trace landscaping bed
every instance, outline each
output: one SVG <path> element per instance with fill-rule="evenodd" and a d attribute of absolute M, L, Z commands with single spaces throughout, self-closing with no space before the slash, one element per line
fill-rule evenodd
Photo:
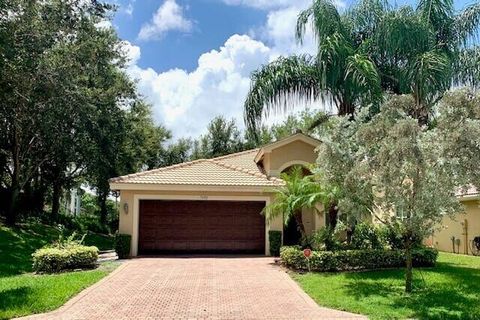
<path fill-rule="evenodd" d="M 297 270 L 306 270 L 322 272 L 331 271 L 341 271 L 390 268 L 405 267 L 405 254 L 404 250 L 394 249 L 364 249 L 350 250 L 328 251 L 312 251 L 311 256 L 307 259 L 304 255 L 303 251 L 297 246 L 283 247 L 280 251 L 280 256 L 284 265 Z M 416 267 L 430 267 L 434 266 L 439 252 L 433 248 L 418 248 L 413 251 L 413 265 Z"/>

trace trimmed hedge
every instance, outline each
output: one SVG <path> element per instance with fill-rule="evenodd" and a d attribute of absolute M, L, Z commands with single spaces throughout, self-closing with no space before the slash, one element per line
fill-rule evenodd
<path fill-rule="evenodd" d="M 33 270 L 38 273 L 56 273 L 64 270 L 83 269 L 90 269 L 96 267 L 98 256 L 98 248 L 93 246 L 73 245 L 65 248 L 52 247 L 39 249 L 32 254 L 33 260 Z"/>
<path fill-rule="evenodd" d="M 405 266 L 405 254 L 404 250 L 365 249 L 367 250 L 351 250 L 329 251 L 313 251 L 309 262 L 311 271 L 317 271 L 321 272 L 330 271 L 338 271 L 357 270 L 387 268 L 401 267 Z M 307 260 L 297 246 L 293 247 L 282 247 L 280 254 L 283 264 L 293 269 L 304 270 L 308 270 Z M 435 265 L 438 254 L 438 250 L 431 248 L 418 248 L 413 251 L 413 263 L 414 267 L 430 267 Z"/>
<path fill-rule="evenodd" d="M 280 249 L 282 244 L 282 231 L 270 230 L 268 234 L 269 234 L 269 244 L 270 254 L 273 256 L 278 257 L 280 253 Z"/>
<path fill-rule="evenodd" d="M 129 257 L 130 253 L 131 241 L 131 236 L 127 234 L 118 234 L 118 232 L 115 236 L 114 241 L 114 247 L 117 254 L 120 259 L 123 259 Z"/>

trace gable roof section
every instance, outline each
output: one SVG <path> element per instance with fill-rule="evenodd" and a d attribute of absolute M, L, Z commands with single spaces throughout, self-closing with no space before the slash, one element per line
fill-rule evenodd
<path fill-rule="evenodd" d="M 183 163 L 175 165 L 137 173 L 110 179 L 112 189 L 122 189 L 122 185 L 138 185 L 142 184 L 157 185 L 212 186 L 229 186 L 233 187 L 237 186 L 260 187 L 264 188 L 267 187 L 280 186 L 284 184 L 283 180 L 273 177 L 268 177 L 258 165 L 254 162 L 254 158 L 259 149 L 255 149 L 210 159 L 202 159 Z"/>
<path fill-rule="evenodd" d="M 321 142 L 321 141 L 309 136 L 302 133 L 297 133 L 288 137 L 266 145 L 264 147 L 260 148 L 254 159 L 255 163 L 258 163 L 262 158 L 265 153 L 273 152 L 271 151 L 296 141 L 301 141 L 308 144 L 314 146 L 312 147 L 317 147 Z"/>

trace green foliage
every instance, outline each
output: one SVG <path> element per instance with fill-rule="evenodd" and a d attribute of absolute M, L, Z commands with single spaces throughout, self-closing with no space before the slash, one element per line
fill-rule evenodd
<path fill-rule="evenodd" d="M 456 215 L 464 210 L 454 191 L 465 189 L 472 185 L 480 184 L 480 177 L 476 168 L 480 152 L 480 99 L 476 93 L 466 90 L 461 90 L 446 95 L 437 105 L 438 114 L 435 127 L 424 126 L 415 115 L 418 109 L 413 97 L 409 96 L 392 96 L 382 107 L 379 113 L 372 117 L 365 112 L 359 114 L 354 121 L 343 119 L 338 122 L 319 147 L 319 158 L 318 165 L 323 184 L 339 185 L 343 191 L 339 206 L 340 211 L 350 215 L 359 217 L 367 212 L 372 214 L 373 218 L 386 225 L 394 227 L 402 234 L 403 246 L 409 252 L 422 239 L 430 235 L 438 228 L 443 217 Z"/>
<path fill-rule="evenodd" d="M 0 70 L 0 155 L 0 194 L 5 195 L 0 202 L 0 212 L 5 213 L 8 224 L 14 224 L 22 213 L 26 215 L 43 210 L 45 202 L 49 202 L 54 220 L 59 212 L 61 191 L 79 183 L 87 182 L 97 190 L 102 225 L 106 222 L 109 189 L 108 178 L 137 171 L 151 163 L 151 157 L 156 158 L 169 132 L 153 123 L 150 107 L 144 103 L 136 93 L 136 87 L 125 72 L 125 54 L 123 44 L 112 28 L 98 28 L 98 23 L 110 19 L 113 6 L 99 1 L 35 1 L 12 0 L 2 3 L 2 10 L 0 22 Z"/>
<path fill-rule="evenodd" d="M 354 229 L 351 240 L 351 247 L 354 249 L 383 249 L 381 234 L 379 229 L 371 224 L 363 222 L 364 223 L 357 224 Z"/>
<path fill-rule="evenodd" d="M 118 232 L 115 236 L 114 241 L 114 247 L 117 254 L 119 258 L 123 259 L 129 257 L 130 253 L 131 243 L 131 236 L 126 234 L 118 234 Z"/>
<path fill-rule="evenodd" d="M 12 276 L 24 273 L 28 273 L 32 271 L 32 255 L 36 250 L 55 242 L 62 235 L 63 239 L 69 237 L 68 231 L 47 225 L 32 222 L 27 224 L 22 224 L 17 227 L 11 228 L 5 227 L 0 225 L 0 249 L 3 259 L 0 259 L 0 278 L 5 277 Z M 113 249 L 113 237 L 97 234 L 87 233 L 84 238 L 84 243 L 88 246 L 95 246 L 102 250 L 109 250 Z"/>
<path fill-rule="evenodd" d="M 396 6 L 385 1 L 369 0 L 358 1 L 345 10 L 339 11 L 332 0 L 314 0 L 309 7 L 299 13 L 295 33 L 298 41 L 302 42 L 308 27 L 313 31 L 318 50 L 314 57 L 306 56 L 282 57 L 262 67 L 252 74 L 252 85 L 244 105 L 247 127 L 253 130 L 260 128 L 262 118 L 272 112 L 282 112 L 299 104 L 309 105 L 315 100 L 327 101 L 336 107 L 339 115 L 354 115 L 354 111 L 369 105 L 371 114 L 375 114 L 385 93 L 408 94 L 414 98 L 416 108 L 414 116 L 424 124 L 429 124 L 434 113 L 433 106 L 453 84 L 476 87 L 480 78 L 478 40 L 480 21 L 480 6 L 477 2 L 461 10 L 455 10 L 453 1 L 419 1 L 417 6 L 408 5 Z"/>
<path fill-rule="evenodd" d="M 74 296 L 83 290 L 92 285 L 107 275 L 118 266 L 118 263 L 109 263 L 103 263 L 97 268 L 92 270 L 69 272 L 64 272 L 57 274 L 41 274 L 43 275 L 29 273 L 20 275 L 4 277 L 0 277 L 0 319 L 4 320 L 56 310 L 63 305 Z"/>
<path fill-rule="evenodd" d="M 311 271 L 325 272 L 334 271 L 362 270 L 367 269 L 394 268 L 404 266 L 406 258 L 405 251 L 399 250 L 368 249 L 358 250 L 320 251 L 313 251 L 312 255 L 309 259 L 309 267 L 303 253 L 304 252 L 296 247 L 282 247 L 280 256 L 284 264 L 288 267 L 300 270 L 306 270 L 310 267 Z M 438 251 L 430 248 L 420 248 L 413 251 L 413 262 L 415 267 L 430 267 L 434 266 L 438 255 Z"/>
<path fill-rule="evenodd" d="M 305 234 L 305 229 L 302 221 L 301 212 L 301 208 L 315 208 L 315 205 L 322 200 L 323 194 L 319 184 L 314 181 L 312 176 L 303 176 L 303 168 L 295 165 L 289 173 L 285 173 L 280 177 L 285 181 L 285 185 L 277 188 L 273 190 L 274 194 L 274 200 L 265 207 L 262 212 L 268 221 L 282 215 L 284 221 L 284 225 L 288 225 L 290 219 L 295 219 L 299 229 L 303 237 Z"/>
<path fill-rule="evenodd" d="M 67 270 L 82 269 L 90 269 L 95 267 L 98 259 L 98 248 L 69 243 L 66 247 L 56 246 L 39 249 L 32 254 L 33 260 L 33 270 L 38 273 L 56 273 Z"/>
<path fill-rule="evenodd" d="M 312 249 L 317 250 L 322 250 L 333 251 L 341 249 L 342 245 L 336 232 L 329 227 L 323 227 L 313 233 L 311 237 L 312 237 Z"/>
<path fill-rule="evenodd" d="M 272 230 L 270 230 L 268 234 L 269 236 L 269 244 L 270 254 L 274 256 L 279 256 L 280 252 L 280 249 L 282 245 L 282 231 Z"/>

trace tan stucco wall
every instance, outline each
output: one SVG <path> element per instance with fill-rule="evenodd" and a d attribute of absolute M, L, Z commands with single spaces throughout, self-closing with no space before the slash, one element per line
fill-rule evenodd
<path fill-rule="evenodd" d="M 315 147 L 302 141 L 295 141 L 277 148 L 271 151 L 271 153 L 265 153 L 263 161 L 264 167 L 268 175 L 273 176 L 279 176 L 283 169 L 291 165 L 298 164 L 315 163 L 317 156 L 315 152 Z"/>
<path fill-rule="evenodd" d="M 463 202 L 465 209 L 465 214 L 460 214 L 456 215 L 454 220 L 448 217 L 443 218 L 441 225 L 441 230 L 435 233 L 431 240 L 429 238 L 431 244 L 442 251 L 452 252 L 452 244 L 451 237 L 459 238 L 461 241 L 459 249 L 460 253 L 466 253 L 471 254 L 470 243 L 475 236 L 480 236 L 480 202 L 476 200 Z M 466 219 L 467 223 L 467 233 L 468 239 L 467 243 L 465 239 L 465 231 L 464 224 Z M 469 252 L 465 251 L 465 242 Z"/>

